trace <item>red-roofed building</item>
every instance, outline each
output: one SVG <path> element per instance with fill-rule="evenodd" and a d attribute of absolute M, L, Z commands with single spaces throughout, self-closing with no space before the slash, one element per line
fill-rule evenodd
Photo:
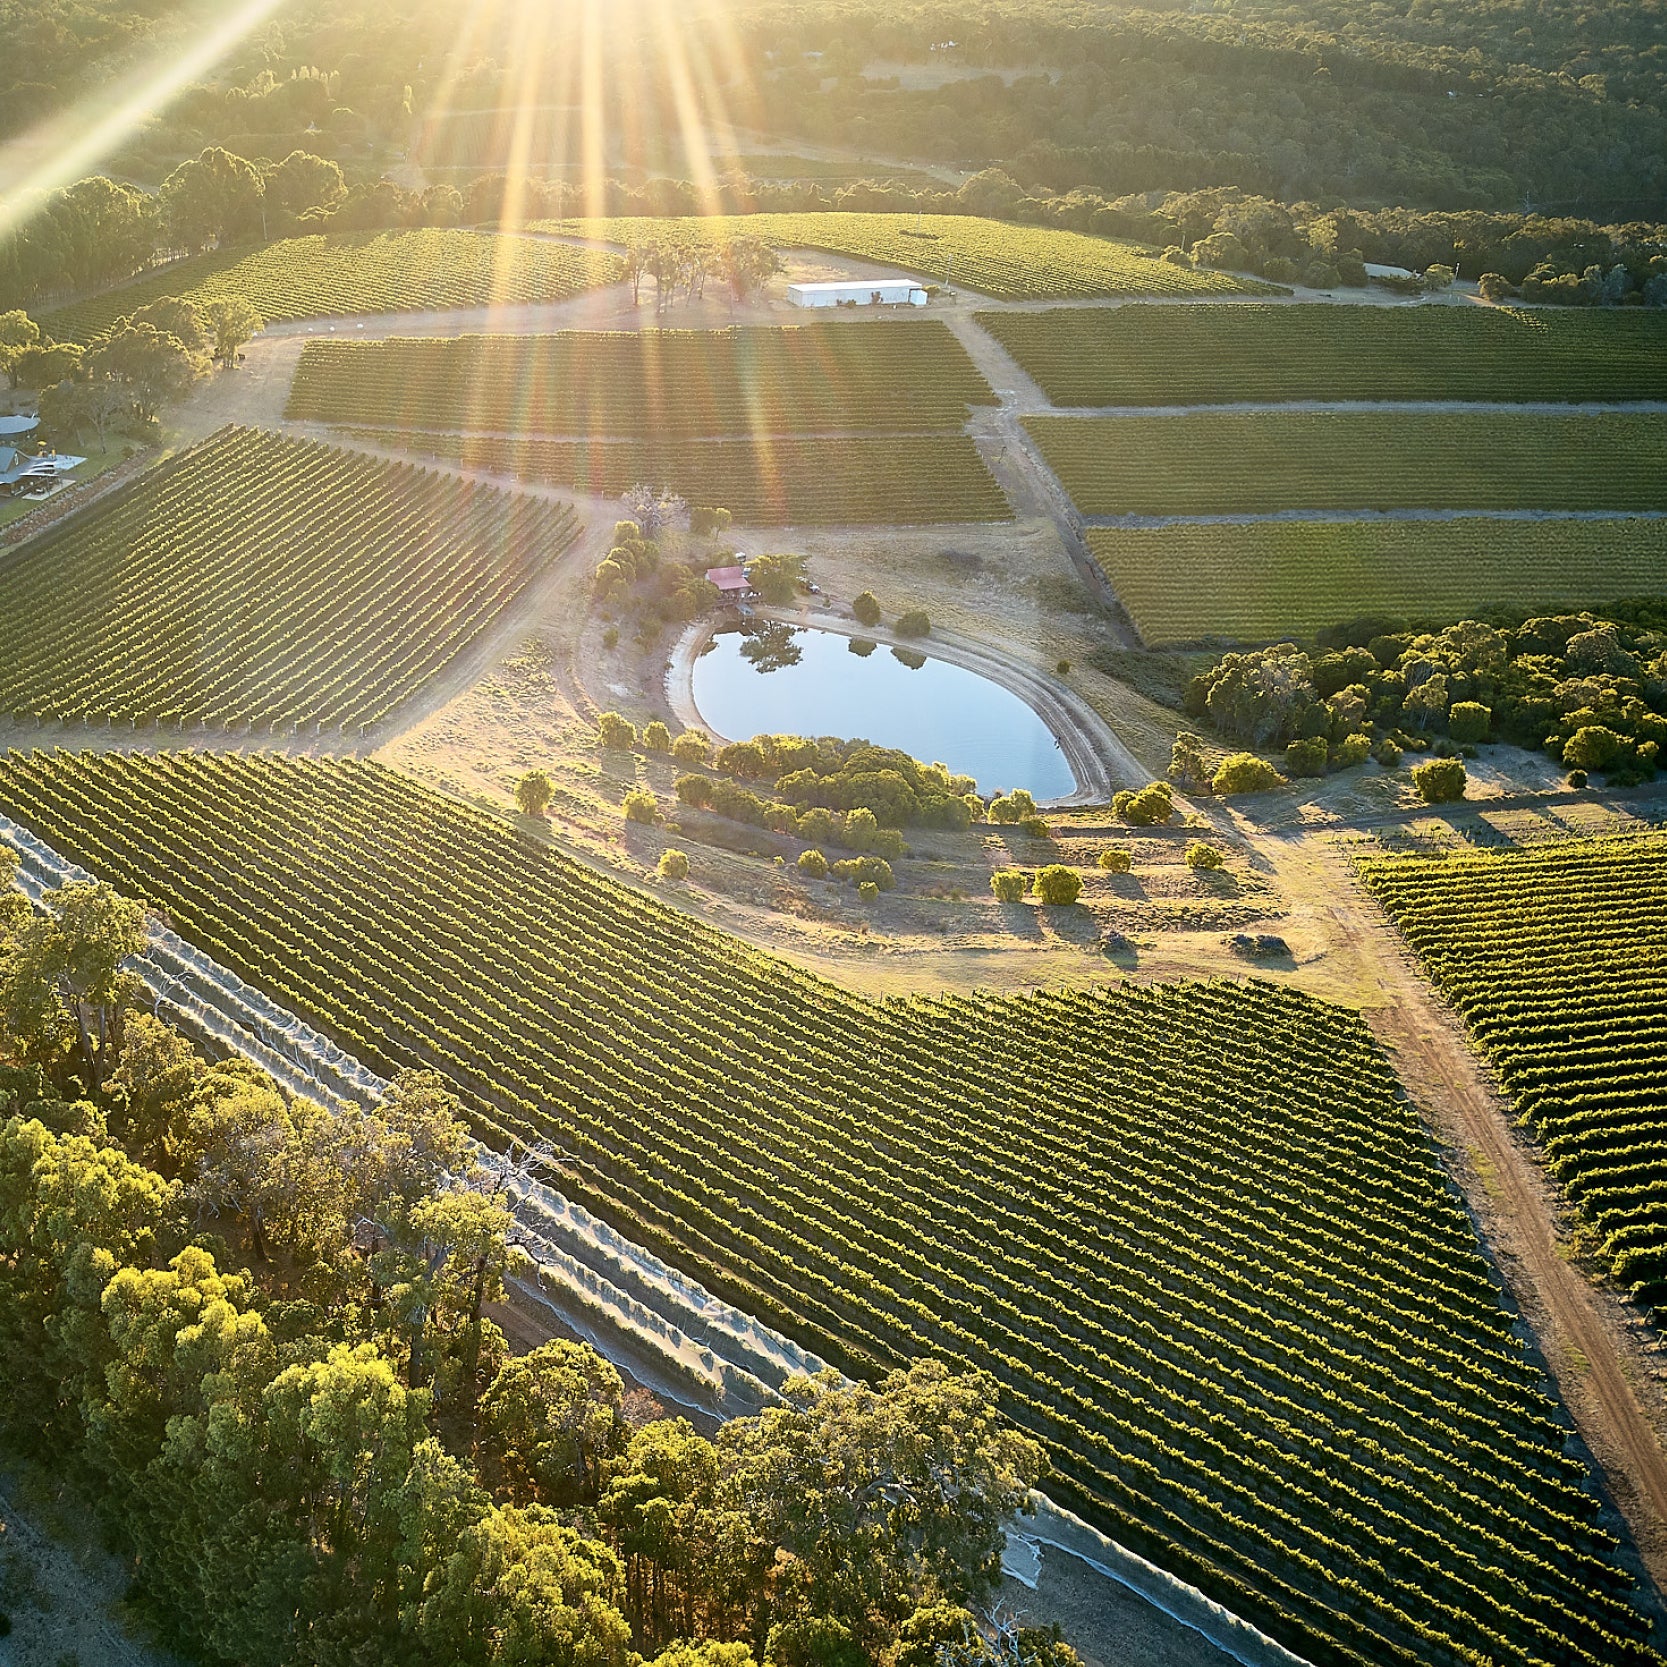
<path fill-rule="evenodd" d="M 751 587 L 744 568 L 738 564 L 709 568 L 704 576 L 727 598 L 738 599 L 751 593 Z"/>

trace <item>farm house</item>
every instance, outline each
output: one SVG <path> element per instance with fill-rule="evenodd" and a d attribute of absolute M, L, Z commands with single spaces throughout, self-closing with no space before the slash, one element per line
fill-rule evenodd
<path fill-rule="evenodd" d="M 925 306 L 929 300 L 926 290 L 914 279 L 884 279 L 799 283 L 789 284 L 787 293 L 790 304 L 806 308 L 820 308 L 844 306 Z"/>
<path fill-rule="evenodd" d="M 723 565 L 707 569 L 705 575 L 706 580 L 716 587 L 724 601 L 737 602 L 751 596 L 753 592 L 744 567 L 740 565 Z"/>

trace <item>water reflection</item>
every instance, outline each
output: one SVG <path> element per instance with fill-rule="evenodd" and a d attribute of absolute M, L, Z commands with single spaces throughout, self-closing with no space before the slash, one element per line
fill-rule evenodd
<path fill-rule="evenodd" d="M 888 655 L 874 654 L 874 642 L 770 621 L 748 621 L 745 627 L 721 631 L 694 664 L 694 700 L 709 728 L 731 740 L 766 732 L 867 739 L 974 777 L 985 795 L 1022 786 L 1043 800 L 1072 793 L 1077 783 L 1051 730 L 1023 700 L 989 679 L 911 648 L 894 647 Z"/>

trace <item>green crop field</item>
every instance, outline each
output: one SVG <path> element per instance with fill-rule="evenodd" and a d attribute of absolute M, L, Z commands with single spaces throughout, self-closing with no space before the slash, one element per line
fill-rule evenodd
<path fill-rule="evenodd" d="M 692 504 L 727 507 L 739 523 L 751 525 L 918 525 L 1012 519 L 1013 511 L 970 438 L 960 435 L 846 436 L 808 440 L 785 438 L 674 442 L 526 440 L 355 430 L 379 444 L 432 455 L 523 480 L 616 497 L 638 482 L 668 488 Z"/>
<path fill-rule="evenodd" d="M 1439 306 L 1388 308 L 1364 306 L 1236 304 L 1198 307 L 1143 306 L 979 315 L 979 319 L 1057 404 L 1067 406 L 1177 405 L 1336 400 L 1599 401 L 1667 398 L 1667 314 L 1657 310 L 1522 310 Z"/>
<path fill-rule="evenodd" d="M 42 316 L 43 329 L 57 340 L 87 341 L 139 308 L 166 296 L 202 301 L 233 294 L 245 296 L 268 323 L 337 316 L 563 300 L 621 277 L 620 261 L 604 253 L 538 239 L 459 230 L 419 229 L 355 234 L 326 234 L 282 240 L 249 252 L 236 250 L 179 261 L 120 288 Z"/>
<path fill-rule="evenodd" d="M 1471 516 L 1438 521 L 1288 521 L 1249 523 L 1185 523 L 1150 529 L 1090 527 L 1086 540 L 1149 648 L 1212 639 L 1262 643 L 1369 616 L 1455 620 L 1497 604 L 1545 610 L 1568 604 L 1577 608 L 1660 592 L 1667 572 L 1667 520 L 1640 518 L 1532 521 Z"/>
<path fill-rule="evenodd" d="M 287 408 L 291 418 L 347 424 L 577 436 L 712 436 L 871 429 L 961 429 L 973 404 L 993 404 L 996 398 L 954 335 L 941 322 L 913 320 L 866 327 L 840 325 L 563 333 L 540 336 L 479 336 L 309 342 L 298 367 Z"/>
<path fill-rule="evenodd" d="M 1667 1078 L 1667 836 L 1649 835 L 1620 840 L 1574 841 L 1529 849 L 1437 859 L 1385 859 L 1364 864 L 1364 878 L 1496 1066 L 1504 1086 L 1540 1136 L 1547 1159 L 1583 1222 L 1598 1238 L 1619 1282 L 1654 1304 L 1667 1297 Z"/>
<path fill-rule="evenodd" d="M 533 577 L 571 542 L 577 530 L 570 512 L 547 501 L 521 498 L 419 469 L 248 429 L 228 429 L 139 480 L 114 499 L 0 564 L 0 712 L 18 721 L 106 721 L 135 726 L 187 724 L 352 728 L 375 723 L 419 690 L 498 618 Z"/>
<path fill-rule="evenodd" d="M 1184 516 L 1267 513 L 1290 509 L 1342 510 L 1451 509 L 1645 510 L 1667 508 L 1667 415 L 1447 412 L 1212 413 L 1143 417 L 1029 417 L 1024 424 L 1082 514 L 1093 516 Z"/>
<path fill-rule="evenodd" d="M 740 235 L 757 237 L 779 249 L 808 248 L 888 265 L 941 284 L 947 275 L 951 284 L 1005 300 L 1274 293 L 1278 287 L 1213 271 L 1193 271 L 1167 264 L 1132 245 L 1065 230 L 1022 226 L 971 216 L 824 211 L 699 217 L 594 217 L 534 223 L 532 228 L 632 247 L 655 242 L 722 242 Z"/>
<path fill-rule="evenodd" d="M 549 1139 L 568 1192 L 724 1295 L 852 1368 L 931 1354 L 994 1372 L 1010 1415 L 1045 1441 L 1057 1468 L 1048 1487 L 1109 1531 L 1331 1667 L 1419 1667 L 1487 1661 L 1609 1667 L 1650 1658 L 1582 1462 L 1506 1310 L 1459 1197 L 1358 1015 L 1268 984 L 1235 982 L 871 1003 L 762 953 L 369 762 L 237 756 L 52 753 L 0 762 L 0 807 L 99 876 L 162 907 L 184 934 L 386 1073 L 416 1063 L 449 1073 L 487 1139 Z"/>

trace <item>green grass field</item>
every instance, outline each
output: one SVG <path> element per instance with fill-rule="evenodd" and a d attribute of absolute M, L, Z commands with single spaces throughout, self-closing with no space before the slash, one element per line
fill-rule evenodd
<path fill-rule="evenodd" d="M 307 344 L 290 391 L 289 417 L 341 424 L 557 436 L 717 436 L 874 430 L 961 430 L 973 404 L 994 404 L 995 396 L 949 328 L 937 321 L 892 319 L 870 328 L 817 324 L 786 327 L 562 333 L 549 335 L 315 341 Z"/>
<path fill-rule="evenodd" d="M 0 711 L 19 722 L 92 721 L 136 727 L 188 724 L 349 729 L 375 723 L 417 692 L 496 621 L 529 581 L 569 544 L 577 530 L 570 512 L 547 501 L 520 498 L 421 470 L 250 429 L 228 429 L 125 487 L 104 504 L 0 562 Z"/>
<path fill-rule="evenodd" d="M 1495 1065 L 1518 1110 L 1529 1119 L 1581 1222 L 1596 1236 L 1620 1283 L 1651 1303 L 1667 1299 L 1667 1225 L 1659 1202 L 1667 1172 L 1667 835 L 1622 840 L 1565 842 L 1532 849 L 1437 859 L 1387 859 L 1363 864 L 1364 878 Z"/>
<path fill-rule="evenodd" d="M 1558 414 L 1453 411 L 1436 413 L 1206 413 L 1151 417 L 1030 417 L 1024 424 L 1080 511 L 1087 516 L 1185 516 L 1272 513 L 1282 510 L 1503 509 L 1638 510 L 1667 508 L 1667 417 L 1659 414 Z"/>
<path fill-rule="evenodd" d="M 1548 610 L 1567 603 L 1577 608 L 1659 592 L 1667 581 L 1667 520 L 1631 519 L 1528 521 L 1469 517 L 1444 521 L 1303 522 L 1182 524 L 1154 529 L 1090 528 L 1087 542 L 1148 647 L 1159 648 L 1209 639 L 1262 643 L 1365 617 L 1453 620 L 1497 604 Z"/>
<path fill-rule="evenodd" d="M 338 316 L 563 300 L 621 276 L 620 261 L 606 254 L 543 240 L 461 230 L 417 229 L 356 234 L 324 234 L 283 240 L 252 250 L 232 250 L 180 261 L 120 288 L 42 316 L 42 328 L 57 340 L 87 341 L 139 308 L 166 296 L 201 301 L 232 294 L 245 296 L 268 323 Z"/>
<path fill-rule="evenodd" d="M 0 761 L 0 807 L 96 874 L 162 908 L 183 934 L 387 1074 L 411 1064 L 447 1073 L 487 1139 L 550 1139 L 564 1190 L 729 1299 L 855 1371 L 926 1354 L 995 1374 L 1005 1412 L 1048 1446 L 1054 1496 L 1327 1667 L 1636 1666 L 1651 1662 L 1584 1463 L 1501 1298 L 1462 1201 L 1359 1015 L 1259 981 L 866 1002 L 373 764 L 242 756 L 55 753 Z"/>
<path fill-rule="evenodd" d="M 738 523 L 749 525 L 913 525 L 1010 520 L 1013 511 L 970 438 L 962 435 L 848 436 L 802 440 L 783 438 L 669 442 L 516 440 L 355 429 L 379 445 L 438 457 L 532 482 L 616 497 L 638 482 L 668 487 L 691 504 L 727 507 Z"/>
<path fill-rule="evenodd" d="M 1007 348 L 1055 404 L 1070 406 L 1172 405 L 1333 400 L 1597 401 L 1667 399 L 1667 312 L 1640 309 L 1595 311 L 1434 306 L 1399 308 L 1318 304 L 1141 307 L 979 314 L 979 322 Z"/>
<path fill-rule="evenodd" d="M 1062 230 L 1021 226 L 977 217 L 833 211 L 691 218 L 586 218 L 536 223 L 534 228 L 632 246 L 655 242 L 722 242 L 741 234 L 757 237 L 778 248 L 809 248 L 895 267 L 940 284 L 945 281 L 1000 299 L 1067 299 L 1106 296 L 1183 296 L 1272 293 L 1277 287 L 1216 272 L 1184 270 L 1143 254 L 1138 246 Z"/>

